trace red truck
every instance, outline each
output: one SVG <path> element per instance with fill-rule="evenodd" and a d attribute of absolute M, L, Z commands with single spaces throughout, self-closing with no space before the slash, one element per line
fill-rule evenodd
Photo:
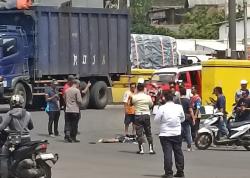
<path fill-rule="evenodd" d="M 192 96 L 191 91 L 192 86 L 196 86 L 200 96 L 201 94 L 201 71 L 202 67 L 198 63 L 198 65 L 187 66 L 183 66 L 169 67 L 158 70 L 154 73 L 153 73 L 150 81 L 148 81 L 146 86 L 148 94 L 152 97 L 152 101 L 153 100 L 155 105 L 157 105 L 160 98 L 162 92 L 170 89 L 169 83 L 173 82 L 178 83 L 182 83 L 187 90 L 187 97 L 191 97 Z M 179 86 L 177 85 L 176 84 L 176 88 L 177 92 L 179 90 Z"/>

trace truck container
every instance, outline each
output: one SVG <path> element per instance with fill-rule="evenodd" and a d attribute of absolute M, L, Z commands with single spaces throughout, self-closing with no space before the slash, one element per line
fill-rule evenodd
<path fill-rule="evenodd" d="M 119 75 L 128 73 L 130 68 L 130 34 L 129 15 L 127 10 L 81 8 L 63 7 L 63 8 L 40 6 L 42 7 L 33 7 L 29 10 L 8 10 L 0 11 L 0 68 L 1 94 L 2 102 L 6 102 L 9 97 L 14 93 L 21 93 L 25 98 L 25 105 L 31 104 L 36 96 L 44 96 L 44 92 L 47 84 L 52 79 L 58 79 L 61 88 L 66 81 L 67 76 L 70 74 L 77 76 L 82 83 L 83 88 L 87 81 L 91 81 L 92 85 L 89 93 L 85 94 L 83 107 L 87 107 L 90 100 L 90 105 L 95 108 L 100 109 L 106 106 L 108 99 L 108 91 L 107 87 L 111 87 L 111 81 L 119 79 Z"/>

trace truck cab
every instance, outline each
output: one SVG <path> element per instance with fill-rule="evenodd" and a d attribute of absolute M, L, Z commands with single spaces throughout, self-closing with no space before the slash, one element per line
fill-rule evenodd
<path fill-rule="evenodd" d="M 146 87 L 149 94 L 150 95 L 158 95 L 155 93 L 160 93 L 163 91 L 169 90 L 170 88 L 169 84 L 172 82 L 178 83 L 182 83 L 182 84 L 187 90 L 187 97 L 191 97 L 192 96 L 191 91 L 192 86 L 196 86 L 200 96 L 201 92 L 201 70 L 202 68 L 200 64 L 196 64 L 198 65 L 185 66 L 181 66 L 169 67 L 157 70 L 156 72 L 152 74 L 151 80 L 147 83 Z M 176 88 L 177 92 L 179 90 L 179 86 L 177 85 L 176 84 Z M 154 102 L 157 99 L 153 99 Z"/>
<path fill-rule="evenodd" d="M 9 98 L 11 94 L 15 88 L 17 83 L 18 83 L 21 77 L 25 82 L 25 80 L 29 81 L 29 76 L 28 53 L 28 46 L 27 37 L 25 33 L 22 29 L 21 27 L 8 25 L 1 25 L 0 28 L 0 80 L 1 84 L 0 95 L 3 99 L 5 98 Z M 19 94 L 24 95 L 23 91 L 18 90 Z"/>

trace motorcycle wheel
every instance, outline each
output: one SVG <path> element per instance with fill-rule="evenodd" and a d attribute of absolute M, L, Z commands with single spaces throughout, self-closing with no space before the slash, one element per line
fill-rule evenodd
<path fill-rule="evenodd" d="M 195 146 L 200 150 L 205 150 L 211 146 L 212 142 L 212 136 L 210 134 L 206 133 L 200 133 L 202 134 L 198 134 L 197 137 L 195 141 Z"/>
<path fill-rule="evenodd" d="M 244 148 L 248 151 L 250 151 L 250 146 L 244 146 Z"/>
<path fill-rule="evenodd" d="M 46 174 L 42 177 L 39 178 L 51 178 L 51 167 L 50 167 L 43 161 L 37 161 L 37 168 L 42 169 L 43 169 L 43 170 L 45 173 Z"/>

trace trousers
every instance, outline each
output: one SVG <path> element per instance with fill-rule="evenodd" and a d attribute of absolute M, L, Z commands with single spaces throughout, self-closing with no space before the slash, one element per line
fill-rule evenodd
<path fill-rule="evenodd" d="M 150 116 L 148 115 L 136 115 L 135 117 L 135 121 L 134 121 L 136 132 L 138 144 L 141 145 L 145 142 L 144 137 L 144 132 L 146 136 L 149 144 L 153 144 L 153 140 L 151 131 L 151 127 Z"/>
<path fill-rule="evenodd" d="M 76 138 L 78 130 L 78 126 L 80 115 L 79 113 L 69 113 L 65 112 L 65 129 L 64 127 L 65 133 L 65 138 L 70 138 L 68 137 L 75 138 Z"/>
<path fill-rule="evenodd" d="M 174 153 L 175 165 L 176 165 L 177 173 L 184 174 L 184 156 L 182 150 L 182 139 L 181 135 L 179 136 L 173 136 L 167 137 L 163 136 L 159 136 L 162 147 L 162 148 L 164 155 L 164 165 L 165 175 L 173 175 L 173 171 L 172 168 L 173 164 L 172 157 L 172 152 Z"/>

